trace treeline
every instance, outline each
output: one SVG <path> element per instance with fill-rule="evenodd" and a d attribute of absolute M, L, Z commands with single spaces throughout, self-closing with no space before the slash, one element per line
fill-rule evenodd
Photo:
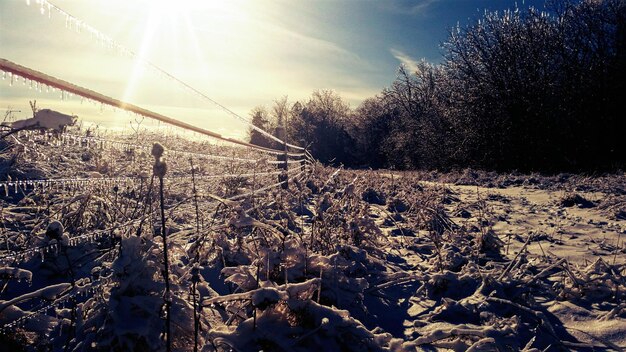
<path fill-rule="evenodd" d="M 284 98 L 277 100 L 271 109 L 257 108 L 252 112 L 254 124 L 270 130 L 286 120 L 288 141 L 307 146 L 314 156 L 323 162 L 358 167 L 413 169 L 447 169 L 467 167 L 496 170 L 541 171 L 594 171 L 623 169 L 626 164 L 626 5 L 624 0 L 551 1 L 544 12 L 533 8 L 500 12 L 486 12 L 477 22 L 466 27 L 453 28 L 443 46 L 443 61 L 436 65 L 421 61 L 415 73 L 400 67 L 396 80 L 379 94 L 366 100 L 354 110 L 334 91 L 315 91 L 307 102 L 290 103 Z M 251 142 L 262 145 L 272 145 L 252 131 Z"/>

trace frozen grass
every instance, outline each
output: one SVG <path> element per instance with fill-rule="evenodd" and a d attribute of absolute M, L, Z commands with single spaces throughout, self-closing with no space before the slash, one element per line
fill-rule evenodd
<path fill-rule="evenodd" d="M 161 202 L 149 152 L 120 145 L 101 145 L 78 138 L 62 141 L 55 136 L 29 132 L 10 136 L 5 153 L 15 161 L 0 172 L 15 182 L 2 196 L 0 303 L 1 344 L 29 350 L 163 350 L 167 306 L 170 310 L 172 351 L 256 350 L 273 351 L 314 350 L 382 351 L 449 350 L 514 350 L 623 349 L 626 344 L 623 220 L 608 217 L 623 207 L 619 190 L 624 175 L 607 176 L 612 185 L 572 175 L 565 180 L 517 175 L 471 176 L 472 186 L 457 175 L 337 170 L 316 165 L 307 175 L 290 181 L 288 190 L 271 189 L 251 197 L 236 196 L 275 183 L 277 175 L 255 176 L 274 165 L 227 160 L 198 161 L 167 154 L 169 149 L 206 152 L 199 144 L 169 137 L 138 134 L 132 137 L 135 144 L 163 141 L 167 165 Z M 96 172 L 93 183 L 33 184 L 17 182 L 31 176 L 53 178 L 89 177 Z M 219 154 L 257 160 L 262 156 L 223 147 L 206 147 Z M 561 201 L 574 193 L 597 207 L 565 207 Z M 162 230 L 167 231 L 169 291 L 165 290 Z M 493 180 L 525 179 L 492 189 Z M 131 176 L 132 180 L 101 182 L 102 178 Z M 201 178 L 219 174 L 247 175 L 234 178 Z M 446 178 L 457 179 L 455 183 L 442 183 Z M 73 135 L 86 134 L 77 128 Z"/>

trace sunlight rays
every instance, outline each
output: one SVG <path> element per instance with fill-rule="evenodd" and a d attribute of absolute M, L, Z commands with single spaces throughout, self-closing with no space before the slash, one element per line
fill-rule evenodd
<path fill-rule="evenodd" d="M 130 101 L 134 94 L 140 77 L 144 69 L 145 69 L 146 55 L 148 51 L 151 47 L 154 35 L 161 21 L 163 13 L 158 7 L 152 8 L 146 25 L 144 31 L 140 47 L 135 58 L 132 71 L 127 84 L 123 97 L 123 101 Z"/>
<path fill-rule="evenodd" d="M 193 77 L 207 77 L 210 65 L 207 61 L 206 50 L 199 41 L 198 36 L 199 29 L 193 21 L 197 19 L 197 14 L 201 9 L 203 14 L 202 21 L 204 28 L 209 27 L 210 36 L 202 38 L 204 43 L 212 43 L 220 46 L 223 51 L 225 45 L 232 48 L 236 45 L 241 44 L 234 41 L 223 41 L 222 35 L 241 29 L 241 22 L 246 16 L 244 1 L 209 1 L 189 0 L 176 2 L 167 0 L 152 0 L 143 2 L 148 13 L 148 17 L 144 27 L 141 41 L 124 94 L 124 99 L 128 101 L 136 95 L 147 62 L 154 62 L 154 53 L 170 60 L 174 63 L 176 70 L 182 70 L 191 59 L 199 71 L 195 73 Z M 165 70 L 172 69 L 165 66 Z"/>

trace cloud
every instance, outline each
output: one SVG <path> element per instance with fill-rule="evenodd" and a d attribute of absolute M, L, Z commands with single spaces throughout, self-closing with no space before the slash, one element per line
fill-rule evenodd
<path fill-rule="evenodd" d="M 419 70 L 418 61 L 401 51 L 393 48 L 391 48 L 390 51 L 393 56 L 403 65 L 411 72 L 418 72 Z"/>
<path fill-rule="evenodd" d="M 260 15 L 220 16 L 226 12 L 189 11 L 185 23 L 181 17 L 171 16 L 163 19 L 155 34 L 160 42 L 146 49 L 146 59 L 245 118 L 255 105 L 269 104 L 275 98 L 288 94 L 291 101 L 306 101 L 314 90 L 335 89 L 354 106 L 384 88 L 377 81 L 380 75 L 378 67 L 351 50 L 349 45 L 328 33 L 322 25 L 311 30 L 273 20 L 264 14 L 265 8 L 261 6 L 255 9 L 241 9 L 248 13 L 257 9 Z M 79 34 L 64 27 L 64 17 L 53 14 L 51 19 L 40 15 L 31 7 L 0 1 L 0 12 L 16 13 L 2 25 L 0 33 L 4 57 L 17 63 L 112 97 L 122 99 L 130 76 L 137 75 L 136 91 L 127 97 L 129 102 L 156 112 L 231 136 L 240 137 L 248 128 L 205 100 L 196 97 L 173 82 L 139 64 L 139 72 L 134 72 L 134 60 L 103 47 L 87 33 Z M 124 11 L 122 6 L 107 5 L 107 10 L 92 18 L 79 0 L 75 0 L 67 9 L 134 51 L 140 46 L 147 14 L 135 11 Z M 28 100 L 37 98 L 43 106 L 79 115 L 84 119 L 111 126 L 116 122 L 128 123 L 123 114 L 119 118 L 90 104 L 81 105 L 71 101 L 54 101 L 58 94 L 43 95 L 27 89 L 4 90 L 0 86 L 0 108 L 9 104 L 28 112 Z"/>
<path fill-rule="evenodd" d="M 404 14 L 409 15 L 415 15 L 422 14 L 433 4 L 441 0 L 416 0 L 410 1 L 398 0 L 394 0 L 389 2 L 384 5 L 386 9 L 392 12 Z"/>
<path fill-rule="evenodd" d="M 424 0 L 422 1 L 421 1 L 417 4 L 413 5 L 409 10 L 410 14 L 416 14 L 421 13 L 427 9 L 432 4 L 440 0 Z"/>

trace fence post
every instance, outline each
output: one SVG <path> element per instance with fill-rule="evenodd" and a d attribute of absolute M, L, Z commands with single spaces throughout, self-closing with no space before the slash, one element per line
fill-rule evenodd
<path fill-rule="evenodd" d="M 300 166 L 300 171 L 303 172 L 306 170 L 306 161 L 307 157 L 306 156 L 307 150 L 306 146 L 305 149 L 303 151 L 303 156 L 301 159 L 300 163 L 301 167 Z M 303 139 L 300 140 L 300 145 L 303 146 L 305 146 L 305 140 Z"/>
<path fill-rule="evenodd" d="M 283 182 L 281 186 L 283 190 L 284 189 L 288 189 L 288 149 L 287 145 L 286 138 L 285 128 L 283 124 L 280 124 L 276 129 L 277 134 L 279 139 L 283 140 L 284 154 L 277 154 L 277 161 L 285 161 L 279 164 L 279 169 L 284 170 L 278 176 L 278 181 Z"/>

